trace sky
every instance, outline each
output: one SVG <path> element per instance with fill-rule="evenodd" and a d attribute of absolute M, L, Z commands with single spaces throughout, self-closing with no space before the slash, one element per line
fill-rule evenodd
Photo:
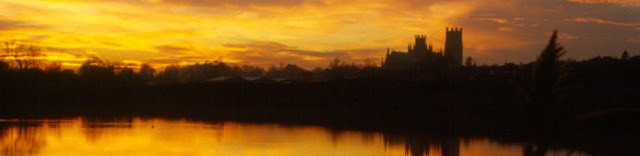
<path fill-rule="evenodd" d="M 136 64 L 148 63 L 160 69 L 173 64 L 185 65 L 199 62 L 220 60 L 233 64 L 245 64 L 266 67 L 283 63 L 295 64 L 308 69 L 327 66 L 330 60 L 337 57 L 350 62 L 360 63 L 366 60 L 380 61 L 388 49 L 404 50 L 416 34 L 427 35 L 427 41 L 433 44 L 436 50 L 443 48 L 446 27 L 463 27 L 464 57 L 472 57 L 480 64 L 495 64 L 527 62 L 533 61 L 545 45 L 551 32 L 556 28 L 559 32 L 560 43 L 569 51 L 565 57 L 581 60 L 597 56 L 619 56 L 626 49 L 632 56 L 640 53 L 640 0 L 385 0 L 108 0 L 0 0 L 0 42 L 15 40 L 40 46 L 46 55 L 42 60 L 62 62 L 63 68 L 77 68 L 90 56 L 97 56 L 105 60 Z"/>

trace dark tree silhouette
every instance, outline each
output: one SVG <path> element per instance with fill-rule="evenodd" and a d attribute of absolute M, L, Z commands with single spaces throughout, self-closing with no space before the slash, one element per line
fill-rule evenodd
<path fill-rule="evenodd" d="M 329 62 L 328 71 L 331 78 L 332 79 L 344 79 L 347 71 L 348 65 L 345 63 L 347 62 L 340 59 L 341 58 L 336 57 L 336 58 L 332 60 Z"/>
<path fill-rule="evenodd" d="M 474 63 L 474 61 L 471 57 L 467 57 L 465 61 L 465 67 L 472 67 Z"/>
<path fill-rule="evenodd" d="M 621 59 L 624 60 L 625 60 L 629 58 L 629 54 L 628 54 L 627 50 L 624 50 L 624 51 L 621 56 Z"/>
<path fill-rule="evenodd" d="M 44 67 L 44 71 L 49 72 L 58 72 L 62 71 L 62 67 L 61 62 L 52 62 L 48 64 Z"/>
<path fill-rule="evenodd" d="M 377 63 L 371 59 L 365 59 L 363 62 L 363 67 L 366 68 L 370 69 L 375 68 L 376 68 L 378 67 L 378 63 Z"/>
<path fill-rule="evenodd" d="M 140 72 L 139 70 L 140 79 L 146 81 L 152 80 L 154 77 L 156 70 L 147 63 L 144 63 L 140 65 Z"/>
<path fill-rule="evenodd" d="M 535 143 L 537 147 L 535 150 L 529 151 L 529 153 L 525 153 L 525 155 L 538 156 L 544 156 L 549 147 L 549 139 L 552 132 L 556 125 L 555 121 L 557 116 L 551 111 L 551 107 L 555 104 L 555 98 L 553 91 L 558 83 L 562 73 L 560 57 L 564 55 L 566 52 L 562 46 L 557 41 L 557 30 L 555 30 L 551 36 L 548 44 L 537 59 L 535 63 L 534 74 L 534 99 L 532 112 L 533 124 L 535 128 L 536 139 Z"/>
<path fill-rule="evenodd" d="M 42 56 L 44 56 L 45 55 L 41 52 L 41 48 L 35 45 L 31 44 L 30 45 L 18 43 L 15 41 L 8 41 L 4 43 L 4 45 L 3 52 L 8 56 L 12 57 L 17 66 L 20 71 L 31 68 L 35 66 L 41 61 L 36 58 Z"/>
<path fill-rule="evenodd" d="M 0 60 L 0 72 L 6 71 L 10 69 L 9 64 L 3 60 Z"/>
<path fill-rule="evenodd" d="M 552 92 L 554 85 L 558 82 L 561 68 L 560 69 L 561 63 L 560 57 L 564 55 L 566 52 L 562 46 L 557 42 L 557 30 L 553 32 L 553 33 L 546 48 L 541 52 L 540 56 L 536 60 L 534 72 L 535 90 L 536 102 L 535 100 L 536 107 L 543 109 L 547 109 L 552 101 L 551 100 Z"/>
<path fill-rule="evenodd" d="M 135 72 L 133 68 L 131 68 L 131 65 L 123 65 L 125 66 L 120 65 L 116 65 L 115 68 L 118 70 L 117 75 L 123 80 L 132 80 L 137 78 L 137 74 Z"/>
<path fill-rule="evenodd" d="M 248 65 L 244 65 L 240 67 L 241 69 L 242 76 L 247 76 L 256 77 L 263 76 L 265 73 L 264 69 L 261 69 L 263 68 Z"/>
<path fill-rule="evenodd" d="M 180 72 L 180 67 L 177 65 L 170 65 L 166 67 L 164 71 L 163 71 L 158 74 L 158 78 L 164 80 L 169 80 L 174 81 L 178 80 Z"/>
<path fill-rule="evenodd" d="M 114 82 L 116 79 L 116 72 L 114 64 L 106 62 L 102 60 L 96 56 L 89 56 L 89 57 L 81 66 L 78 70 L 78 74 L 86 80 L 96 82 L 96 84 L 101 85 L 107 85 Z"/>

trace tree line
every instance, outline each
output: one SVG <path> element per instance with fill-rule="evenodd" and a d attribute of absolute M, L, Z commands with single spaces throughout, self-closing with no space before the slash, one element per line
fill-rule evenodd
<path fill-rule="evenodd" d="M 361 63 L 350 63 L 339 58 L 331 59 L 325 68 L 319 67 L 309 70 L 300 67 L 294 64 L 284 64 L 272 65 L 266 69 L 258 66 L 244 65 L 232 65 L 219 60 L 209 61 L 187 65 L 169 65 L 163 71 L 159 71 L 147 63 L 136 64 L 107 61 L 92 54 L 77 70 L 63 70 L 60 62 L 49 62 L 43 61 L 43 48 L 33 44 L 20 43 L 16 41 L 6 41 L 3 45 L 0 61 L 0 71 L 5 74 L 34 73 L 45 73 L 70 76 L 80 78 L 84 80 L 106 83 L 120 83 L 127 84 L 149 82 L 199 82 L 218 77 L 254 77 L 279 78 L 303 82 L 354 79 L 401 79 L 405 78 L 402 72 L 393 71 L 380 67 L 378 63 L 368 59 Z M 533 73 L 535 62 L 523 63 L 506 63 L 502 65 L 477 65 L 471 57 L 467 57 L 463 65 L 459 70 L 447 77 L 437 77 L 441 79 L 486 80 L 502 80 L 509 79 L 523 81 L 529 81 L 533 79 Z M 568 71 L 584 68 L 588 66 L 601 64 L 634 65 L 640 64 L 640 56 L 630 56 L 626 49 L 619 58 L 607 56 L 598 56 L 590 59 L 578 61 L 574 59 L 564 59 L 560 60 Z M 435 73 L 425 72 L 420 74 L 426 75 Z"/>
<path fill-rule="evenodd" d="M 257 97 L 247 103 L 267 103 L 271 104 L 288 103 L 306 103 L 320 99 L 333 100 L 327 103 L 344 103 L 351 105 L 370 103 L 375 106 L 412 110 L 414 106 L 420 109 L 458 110 L 465 109 L 512 109 L 527 104 L 531 105 L 534 111 L 558 110 L 579 111 L 590 109 L 620 107 L 636 107 L 637 88 L 640 88 L 640 56 L 631 56 L 625 50 L 619 58 L 607 56 L 600 56 L 580 61 L 560 58 L 565 52 L 553 36 L 548 47 L 541 53 L 535 62 L 525 63 L 506 63 L 502 65 L 478 65 L 470 58 L 466 59 L 464 66 L 446 71 L 433 73 L 428 72 L 420 73 L 413 70 L 395 71 L 380 66 L 372 60 L 357 64 L 347 62 L 338 58 L 330 60 L 327 67 L 307 70 L 293 64 L 272 65 L 268 68 L 246 65 L 231 65 L 221 61 L 209 61 L 187 65 L 171 65 L 159 72 L 147 63 L 138 64 L 128 64 L 104 60 L 92 55 L 76 70 L 62 70 L 59 62 L 46 63 L 37 58 L 43 55 L 30 45 L 5 46 L 2 54 L 7 54 L 0 63 L 0 97 L 12 99 L 17 103 L 47 103 L 38 99 L 56 100 L 65 102 L 76 101 L 81 98 L 92 99 L 114 100 L 117 96 L 123 101 L 129 101 L 133 99 L 145 101 L 150 105 L 156 103 L 169 102 L 174 99 L 191 100 L 202 103 L 214 101 L 234 102 L 239 103 L 247 97 Z M 207 85 L 208 81 L 217 77 L 289 79 L 293 83 L 254 83 L 250 85 L 231 83 L 219 83 L 215 85 Z M 420 76 L 420 74 L 447 74 L 444 76 Z M 22 54 L 8 55 L 16 52 L 41 54 Z M 553 105 L 546 101 L 562 101 Z M 272 85 L 270 84 L 292 84 L 296 85 Z M 13 45 L 12 41 L 4 45 Z M 397 103 L 406 103 L 400 107 Z"/>
<path fill-rule="evenodd" d="M 327 68 L 318 67 L 311 70 L 304 69 L 294 64 L 286 64 L 272 65 L 266 69 L 258 66 L 244 65 L 232 65 L 218 60 L 214 61 L 206 61 L 188 65 L 168 65 L 163 71 L 159 71 L 147 63 L 136 64 L 108 61 L 93 55 L 88 56 L 87 60 L 76 70 L 63 70 L 60 62 L 48 62 L 44 61 L 45 54 L 43 52 L 43 48 L 33 44 L 26 44 L 13 41 L 5 41 L 2 50 L 0 61 L 0 71 L 7 73 L 43 72 L 71 75 L 77 76 L 87 80 L 98 81 L 118 80 L 139 82 L 148 81 L 179 82 L 198 82 L 217 77 L 255 77 L 282 78 L 299 81 L 338 79 L 342 79 L 347 78 L 352 79 L 360 77 L 371 76 L 373 70 L 379 68 L 378 64 L 370 60 L 366 60 L 362 63 L 348 63 L 344 60 L 337 58 L 331 60 Z"/>

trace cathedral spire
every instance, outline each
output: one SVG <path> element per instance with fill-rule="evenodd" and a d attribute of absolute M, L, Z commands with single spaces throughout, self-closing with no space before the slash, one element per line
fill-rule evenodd
<path fill-rule="evenodd" d="M 386 55 L 388 56 L 390 54 L 390 50 L 388 46 Z"/>

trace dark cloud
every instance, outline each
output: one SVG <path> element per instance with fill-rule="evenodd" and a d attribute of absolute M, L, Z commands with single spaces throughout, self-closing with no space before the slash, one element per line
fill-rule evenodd
<path fill-rule="evenodd" d="M 306 50 L 276 42 L 266 41 L 252 41 L 254 42 L 242 43 L 226 44 L 222 46 L 233 48 L 242 48 L 243 50 L 232 51 L 232 53 L 228 55 L 235 59 L 242 60 L 242 63 L 253 64 L 253 65 L 266 66 L 282 63 L 296 64 L 302 67 L 310 69 L 316 67 L 323 67 L 327 65 L 329 61 L 335 58 L 339 58 L 349 62 L 360 63 L 366 59 L 378 60 L 377 56 L 384 54 L 384 49 L 357 49 L 322 51 Z"/>
<path fill-rule="evenodd" d="M 242 48 L 257 49 L 270 50 L 277 51 L 290 48 L 290 47 L 284 44 L 270 41 L 253 41 L 246 43 L 230 44 L 228 43 L 223 45 L 224 47 L 237 48 Z"/>
<path fill-rule="evenodd" d="M 112 42 L 108 42 L 104 41 L 105 42 L 100 42 L 106 45 L 117 47 L 123 46 L 120 44 Z"/>
<path fill-rule="evenodd" d="M 35 25 L 27 22 L 19 21 L 12 20 L 0 19 L 0 31 L 7 30 L 17 29 L 24 28 L 39 28 L 43 26 L 41 26 Z"/>
<path fill-rule="evenodd" d="M 235 53 L 245 54 L 252 53 L 257 53 L 266 55 L 270 55 L 274 53 L 286 53 L 294 55 L 302 56 L 325 57 L 343 57 L 347 56 L 346 51 L 330 51 L 322 52 L 318 51 L 302 50 L 295 47 L 286 45 L 281 43 L 269 41 L 251 41 L 253 42 L 234 44 L 224 44 L 223 47 L 238 48 L 242 48 L 246 50 L 235 51 Z"/>
<path fill-rule="evenodd" d="M 132 50 L 112 49 L 103 48 L 83 47 L 72 48 L 62 47 L 47 45 L 42 45 L 46 52 L 50 52 L 63 53 L 75 56 L 76 57 L 85 57 L 89 55 L 93 55 L 99 57 L 104 60 L 111 61 L 134 60 L 139 60 L 142 58 L 155 58 L 163 56 L 167 56 L 167 54 L 163 53 L 152 52 Z"/>
<path fill-rule="evenodd" d="M 162 52 L 170 53 L 171 54 L 184 54 L 192 50 L 192 48 L 184 47 L 173 45 L 162 45 L 158 46 L 155 46 L 154 48 L 159 51 Z"/>
<path fill-rule="evenodd" d="M 262 56 L 267 56 L 272 55 L 277 53 L 289 56 L 306 57 L 306 56 L 313 57 L 328 57 L 332 58 L 339 57 L 349 57 L 349 54 L 347 50 L 323 51 L 316 51 L 299 49 L 296 47 L 290 46 L 280 43 L 268 41 L 253 41 L 253 42 L 237 44 L 228 44 L 222 45 L 226 47 L 237 48 L 242 48 L 245 50 L 234 51 L 235 54 L 239 54 L 243 55 L 248 54 L 258 54 Z"/>
<path fill-rule="evenodd" d="M 284 50 L 284 51 L 297 55 L 304 56 L 323 57 L 329 57 L 333 58 L 338 57 L 348 57 L 348 54 L 344 51 L 332 51 L 326 52 L 310 51 L 294 49 L 290 49 L 292 50 Z"/>
<path fill-rule="evenodd" d="M 211 60 L 207 58 L 202 56 L 173 56 L 169 57 L 163 57 L 155 58 L 144 60 L 141 62 L 156 64 L 177 64 L 184 61 L 191 62 L 203 62 L 209 60 Z"/>

